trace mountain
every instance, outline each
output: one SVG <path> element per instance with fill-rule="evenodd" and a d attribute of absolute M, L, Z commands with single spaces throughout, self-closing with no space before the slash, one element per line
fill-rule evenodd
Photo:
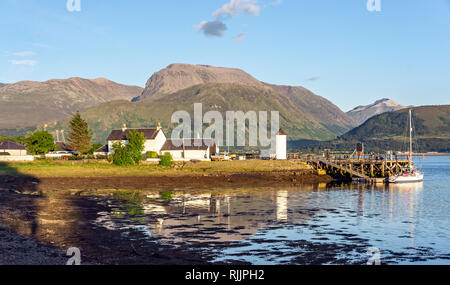
<path fill-rule="evenodd" d="M 408 127 L 408 109 L 403 109 L 397 111 L 380 114 L 373 117 L 360 126 L 353 129 L 339 138 L 346 140 L 367 138 L 365 139 L 380 139 L 402 137 L 407 133 Z M 443 137 L 450 138 L 450 105 L 442 105 L 438 106 L 425 106 L 412 108 L 413 120 L 413 124 L 419 138 L 424 138 Z"/>
<path fill-rule="evenodd" d="M 263 89 L 270 89 L 289 98 L 301 114 L 308 117 L 319 123 L 334 135 L 341 134 L 356 126 L 356 122 L 332 103 L 324 98 L 317 95 L 302 87 L 296 86 L 283 86 L 265 83 L 258 80 L 247 73 L 239 69 L 231 68 L 217 67 L 205 65 L 171 64 L 166 68 L 158 72 L 154 73 L 148 81 L 144 90 L 141 95 L 133 99 L 133 101 L 141 101 L 149 99 L 169 98 L 168 94 L 197 85 L 211 83 L 231 83 L 248 86 L 257 87 Z"/>
<path fill-rule="evenodd" d="M 302 87 L 284 86 L 270 84 L 259 81 L 242 70 L 230 68 L 217 67 L 202 65 L 172 64 L 160 71 L 154 73 L 148 81 L 144 90 L 135 96 L 132 102 L 122 100 L 103 103 L 88 109 L 81 115 L 87 119 L 94 134 L 94 139 L 98 142 L 103 142 L 112 128 L 120 128 L 124 122 L 129 128 L 146 127 L 154 127 L 159 121 L 168 132 L 174 127 L 170 121 L 173 112 L 180 110 L 186 110 L 192 113 L 194 103 L 203 103 L 203 113 L 212 110 L 220 110 L 225 117 L 225 111 L 280 111 L 281 126 L 288 132 L 290 139 L 330 140 L 344 133 L 357 125 L 350 117 L 329 101 Z M 49 130 L 63 129 L 67 127 L 68 118 L 57 121 L 50 119 L 44 122 L 49 123 Z M 25 130 L 21 130 L 15 133 L 23 134 Z"/>
<path fill-rule="evenodd" d="M 348 112 L 347 113 L 350 117 L 360 125 L 362 124 L 370 118 L 376 115 L 381 114 L 386 112 L 390 112 L 406 108 L 406 107 L 390 99 L 385 98 L 375 102 L 372 104 L 364 106 L 359 106 Z"/>
<path fill-rule="evenodd" d="M 360 126 L 353 129 L 335 140 L 327 142 L 321 142 L 310 144 L 307 148 L 323 149 L 328 148 L 334 150 L 353 150 L 356 142 L 363 142 L 368 150 L 380 152 L 387 150 L 406 150 L 408 142 L 408 109 L 402 109 L 397 111 L 384 113 L 373 117 L 368 120 Z M 412 108 L 414 132 L 414 136 L 417 141 L 417 147 L 419 151 L 431 151 L 450 152 L 450 105 L 441 105 L 439 106 L 425 106 Z"/>
<path fill-rule="evenodd" d="M 153 74 L 147 82 L 144 90 L 141 95 L 133 99 L 133 101 L 139 101 L 151 98 L 157 98 L 162 95 L 167 94 L 171 94 L 180 90 L 197 85 L 208 83 L 235 83 L 243 85 L 254 86 L 264 88 L 265 84 L 257 80 L 243 71 L 238 69 L 218 67 L 203 65 L 177 64 L 172 64 L 167 67 Z"/>
<path fill-rule="evenodd" d="M 329 131 L 335 135 L 339 135 L 344 133 L 356 126 L 358 124 L 330 101 L 322 97 L 317 95 L 305 88 L 297 86 L 285 86 L 266 84 L 278 93 L 285 95 L 292 100 L 298 111 L 304 114 L 307 114 L 313 118 Z"/>
<path fill-rule="evenodd" d="M 103 78 L 94 79 L 71 78 L 67 79 L 55 79 L 44 82 L 27 81 L 23 81 L 7 85 L 0 88 L 0 129 L 11 129 L 28 127 L 69 116 L 79 109 L 81 111 L 93 106 L 110 101 L 122 99 L 129 100 L 141 93 L 143 89 L 139 87 L 123 85 L 113 82 Z"/>
<path fill-rule="evenodd" d="M 8 84 L 0 83 L 0 88 L 1 88 L 7 85 Z"/>
<path fill-rule="evenodd" d="M 194 103 L 203 103 L 203 114 L 210 110 L 218 110 L 226 120 L 225 112 L 231 110 L 247 112 L 253 110 L 257 111 L 262 110 L 271 111 L 277 109 L 280 113 L 280 123 L 282 127 L 288 134 L 290 138 L 324 139 L 336 137 L 334 133 L 329 130 L 307 113 L 300 112 L 292 100 L 284 95 L 266 87 L 249 86 L 232 83 L 207 83 L 193 86 L 162 97 L 135 102 L 119 101 L 114 101 L 102 104 L 82 112 L 82 117 L 86 119 L 94 133 L 94 141 L 103 142 L 111 130 L 120 128 L 124 122 L 129 128 L 146 127 L 153 127 L 160 121 L 167 134 L 177 125 L 170 124 L 171 116 L 175 111 L 184 110 L 189 111 L 193 120 L 193 111 Z M 68 118 L 49 125 L 49 130 L 63 129 L 67 127 Z"/>

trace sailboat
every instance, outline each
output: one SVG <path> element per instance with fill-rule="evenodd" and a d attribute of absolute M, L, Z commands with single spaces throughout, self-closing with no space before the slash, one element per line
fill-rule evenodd
<path fill-rule="evenodd" d="M 412 124 L 412 112 L 410 108 L 409 110 L 409 141 L 408 168 L 401 174 L 394 175 L 389 177 L 389 183 L 405 183 L 422 182 L 424 177 L 424 173 L 419 170 L 414 168 L 412 161 L 412 154 L 413 156 L 412 147 L 412 133 L 413 129 Z"/>

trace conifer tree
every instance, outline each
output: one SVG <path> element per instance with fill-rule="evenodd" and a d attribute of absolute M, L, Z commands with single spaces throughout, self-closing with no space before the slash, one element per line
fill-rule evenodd
<path fill-rule="evenodd" d="M 89 131 L 88 123 L 83 119 L 78 111 L 73 116 L 69 124 L 70 129 L 68 142 L 70 147 L 80 155 L 85 152 L 89 151 L 93 145 L 91 144 L 92 134 L 90 130 Z"/>

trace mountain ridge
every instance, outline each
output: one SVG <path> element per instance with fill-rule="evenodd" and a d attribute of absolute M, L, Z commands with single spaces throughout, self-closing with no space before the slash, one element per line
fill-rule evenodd
<path fill-rule="evenodd" d="M 225 111 L 270 111 L 275 109 L 280 112 L 280 123 L 283 129 L 287 131 L 290 137 L 318 138 L 323 139 L 335 137 L 335 134 L 318 122 L 308 113 L 298 113 L 294 103 L 283 95 L 269 88 L 242 85 L 233 83 L 208 83 L 193 86 L 180 90 L 165 97 L 144 100 L 137 102 L 113 101 L 90 108 L 81 113 L 94 131 L 94 139 L 99 142 L 103 142 L 113 128 L 120 128 L 124 123 L 131 128 L 138 128 L 153 127 L 160 121 L 168 136 L 174 126 L 170 120 L 173 113 L 179 110 L 184 110 L 190 113 L 192 119 L 194 103 L 203 103 L 203 113 L 212 110 L 219 111 L 225 120 Z M 49 124 L 49 130 L 65 129 L 69 118 Z"/>
<path fill-rule="evenodd" d="M 367 105 L 360 105 L 349 111 L 347 113 L 350 117 L 360 125 L 369 119 L 374 116 L 382 113 L 396 111 L 407 107 L 398 103 L 393 100 L 386 98 L 378 100 L 371 104 Z"/>
<path fill-rule="evenodd" d="M 257 87 L 264 89 L 271 89 L 288 97 L 298 107 L 300 112 L 306 113 L 322 124 L 332 132 L 337 134 L 341 134 L 357 125 L 357 123 L 330 101 L 320 96 L 301 86 L 292 86 L 272 84 L 260 81 L 255 78 L 241 69 L 224 67 L 217 67 L 209 65 L 199 65 L 181 64 L 177 63 L 170 65 L 159 71 L 154 73 L 147 82 L 146 86 L 141 95 L 133 99 L 134 102 L 145 100 L 163 98 L 180 90 L 201 84 L 214 83 L 234 83 L 242 85 Z"/>
<path fill-rule="evenodd" d="M 379 114 L 369 119 L 361 125 L 338 137 L 337 139 L 325 142 L 292 142 L 290 147 L 310 151 L 315 151 L 327 149 L 335 151 L 350 151 L 354 150 L 356 143 L 363 142 L 367 151 L 383 154 L 388 150 L 401 151 L 407 150 L 408 144 L 408 128 L 409 114 L 408 109 L 412 109 L 413 131 L 414 144 L 416 151 L 425 152 L 450 152 L 450 105 L 432 105 L 426 106 L 413 107 L 402 109 L 396 111 Z"/>
<path fill-rule="evenodd" d="M 121 127 L 123 123 L 135 127 L 150 127 L 156 125 L 157 121 L 166 122 L 166 126 L 170 128 L 171 111 L 192 109 L 196 98 L 205 104 L 204 111 L 213 110 L 215 105 L 230 111 L 276 111 L 280 111 L 281 121 L 290 134 L 291 138 L 328 140 L 344 133 L 357 125 L 351 118 L 330 101 L 301 86 L 287 86 L 271 84 L 260 81 L 240 69 L 205 65 L 172 64 L 167 67 L 154 73 L 147 82 L 146 87 L 133 97 L 132 102 L 117 101 L 109 95 L 107 102 L 102 102 L 100 97 L 93 105 L 84 104 L 80 111 L 87 110 L 83 115 L 87 115 L 93 131 L 98 132 L 97 139 L 103 140 L 106 133 L 113 128 Z M 41 127 L 45 123 L 56 128 L 65 128 L 63 122 L 67 122 L 70 111 L 74 111 L 73 107 L 66 111 L 64 118 L 49 119 L 37 123 L 34 127 Z M 80 78 L 75 77 L 67 80 L 73 85 L 83 85 L 79 89 L 86 84 L 100 86 L 109 80 L 101 78 L 85 81 Z M 28 86 L 24 89 L 40 86 L 38 82 L 21 83 Z M 50 80 L 45 83 L 51 86 L 60 84 L 65 81 Z M 0 99 L 4 87 L 0 92 Z"/>
<path fill-rule="evenodd" d="M 124 85 L 102 78 L 90 79 L 86 79 L 78 77 L 72 77 L 67 79 L 51 79 L 43 82 L 33 81 L 21 81 L 6 85 L 0 88 L 0 99 L 2 103 L 0 106 L 0 129 L 5 129 L 29 127 L 41 123 L 66 117 L 79 110 L 81 111 L 93 106 L 110 101 L 120 99 L 125 99 L 130 100 L 143 91 L 142 87 Z"/>

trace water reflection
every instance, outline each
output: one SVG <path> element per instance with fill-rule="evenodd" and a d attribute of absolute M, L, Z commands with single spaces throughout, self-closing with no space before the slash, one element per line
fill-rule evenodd
<path fill-rule="evenodd" d="M 267 250 L 267 242 L 275 248 L 277 242 L 285 243 L 299 240 L 323 244 L 328 243 L 356 246 L 362 252 L 366 246 L 372 245 L 389 248 L 389 252 L 405 255 L 405 250 L 412 256 L 420 253 L 416 251 L 416 229 L 420 215 L 421 196 L 424 188 L 423 183 L 400 185 L 369 185 L 357 184 L 321 186 L 309 185 L 281 190 L 267 189 L 222 189 L 218 191 L 201 191 L 195 193 L 176 191 L 170 193 L 170 199 L 163 199 L 160 193 L 146 194 L 143 201 L 145 228 L 149 237 L 173 244 L 185 243 L 242 243 L 241 250 L 234 244 L 231 251 L 221 250 L 225 255 L 240 256 L 251 247 L 254 250 Z M 278 244 L 279 248 L 284 248 L 285 252 L 292 252 L 299 249 L 287 247 L 283 244 Z M 266 264 L 272 253 L 266 252 L 267 259 L 261 262 Z M 424 246 L 423 234 L 419 243 L 420 248 Z M 255 262 L 251 257 L 246 261 Z"/>
<path fill-rule="evenodd" d="M 102 195 L 75 196 L 71 195 L 51 196 L 8 196 L 0 201 L 0 222 L 22 234 L 32 236 L 44 241 L 64 245 L 90 247 L 95 252 L 93 241 L 101 235 L 105 239 L 134 241 L 138 239 L 178 246 L 188 244 L 201 246 L 218 261 L 225 261 L 229 259 L 245 261 L 256 264 L 307 263 L 365 263 L 367 247 L 374 246 L 380 248 L 385 262 L 416 262 L 437 259 L 440 264 L 450 259 L 448 240 L 450 225 L 445 200 L 433 195 L 441 194 L 424 189 L 424 183 L 411 184 L 370 185 L 356 184 L 334 185 L 304 185 L 280 189 L 264 188 L 241 188 L 193 191 L 116 191 Z M 26 218 L 31 210 L 35 219 L 31 220 Z M 117 245 L 112 242 L 105 247 L 113 248 Z M 140 234 L 126 235 L 132 231 Z M 37 227 L 32 226 L 33 221 L 37 223 Z"/>

